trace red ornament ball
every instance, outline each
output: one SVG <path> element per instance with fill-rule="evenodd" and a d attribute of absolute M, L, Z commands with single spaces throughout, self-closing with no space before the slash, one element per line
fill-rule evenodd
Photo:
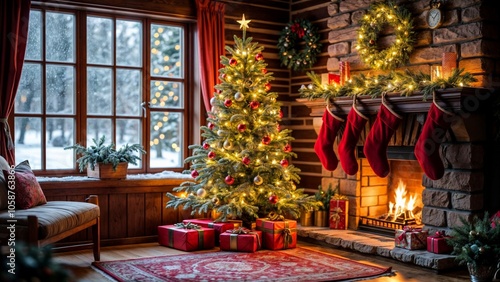
<path fill-rule="evenodd" d="M 268 136 L 264 136 L 262 139 L 262 143 L 265 145 L 269 145 L 271 141 L 271 138 Z"/>
<path fill-rule="evenodd" d="M 231 99 L 227 99 L 224 101 L 224 105 L 227 107 L 231 107 L 232 103 L 232 100 Z"/>
<path fill-rule="evenodd" d="M 374 45 L 375 44 L 375 40 L 371 39 L 370 38 L 369 43 L 370 45 Z"/>
<path fill-rule="evenodd" d="M 211 151 L 210 151 L 207 156 L 208 156 L 209 159 L 214 159 L 216 156 L 215 152 Z"/>
<path fill-rule="evenodd" d="M 282 159 L 280 162 L 281 166 L 285 168 L 288 167 L 289 163 L 287 159 Z"/>
<path fill-rule="evenodd" d="M 267 74 L 268 70 L 266 68 L 262 68 L 264 69 L 261 69 L 262 74 Z"/>
<path fill-rule="evenodd" d="M 245 166 L 246 165 L 250 164 L 251 160 L 248 156 L 246 156 L 242 158 L 242 162 Z"/>
<path fill-rule="evenodd" d="M 276 128 L 278 132 L 281 130 L 280 124 L 278 124 L 280 123 L 276 124 Z"/>
<path fill-rule="evenodd" d="M 292 150 L 292 146 L 290 144 L 286 144 L 284 147 L 284 151 L 287 152 L 291 152 Z"/>
<path fill-rule="evenodd" d="M 222 74 L 221 75 L 221 79 L 224 80 L 225 80 L 226 76 L 226 74 L 224 73 Z"/>
<path fill-rule="evenodd" d="M 242 132 L 246 130 L 246 124 L 238 124 L 237 128 L 238 130 L 238 131 Z"/>
<path fill-rule="evenodd" d="M 213 130 L 215 126 L 213 123 L 209 122 L 208 124 L 208 128 L 211 130 Z"/>
<path fill-rule="evenodd" d="M 262 53 L 258 53 L 255 57 L 256 60 L 259 61 L 264 59 L 262 58 L 264 58 Z"/>
<path fill-rule="evenodd" d="M 210 148 L 210 144 L 209 144 L 205 142 L 204 144 L 203 142 L 203 149 L 205 149 L 206 150 Z"/>
<path fill-rule="evenodd" d="M 227 185 L 231 185 L 234 184 L 235 180 L 234 179 L 231 175 L 229 175 L 225 177 L 225 182 Z"/>
<path fill-rule="evenodd" d="M 232 58 L 229 60 L 229 65 L 231 66 L 235 66 L 237 63 L 236 59 Z"/>
<path fill-rule="evenodd" d="M 256 109 L 260 106 L 260 103 L 257 101 L 253 101 L 249 103 L 251 104 L 250 105 L 251 109 L 255 110 Z"/>
<path fill-rule="evenodd" d="M 271 82 L 270 84 L 269 82 L 265 84 L 265 87 L 266 91 L 270 91 L 271 89 Z"/>
<path fill-rule="evenodd" d="M 278 201 L 278 197 L 275 195 L 271 195 L 269 198 L 269 202 L 272 204 L 276 204 Z"/>
<path fill-rule="evenodd" d="M 280 119 L 283 118 L 284 115 L 282 110 L 280 109 L 279 113 L 279 117 Z"/>
<path fill-rule="evenodd" d="M 217 89 L 216 92 L 217 94 L 221 94 L 222 92 L 222 90 L 221 89 Z"/>
<path fill-rule="evenodd" d="M 199 176 L 199 174 L 197 170 L 193 170 L 191 173 L 191 175 L 194 179 L 195 178 Z"/>

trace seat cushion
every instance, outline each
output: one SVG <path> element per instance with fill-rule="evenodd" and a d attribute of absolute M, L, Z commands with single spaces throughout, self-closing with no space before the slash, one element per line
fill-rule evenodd
<path fill-rule="evenodd" d="M 17 218 L 25 218 L 29 215 L 35 215 L 38 217 L 39 229 L 39 240 L 48 238 L 74 228 L 90 221 L 96 218 L 101 214 L 98 206 L 90 203 L 69 201 L 48 201 L 47 204 L 38 206 L 25 210 L 16 210 L 15 214 Z M 3 211 L 0 215 L 0 219 L 8 219 L 8 213 Z"/>

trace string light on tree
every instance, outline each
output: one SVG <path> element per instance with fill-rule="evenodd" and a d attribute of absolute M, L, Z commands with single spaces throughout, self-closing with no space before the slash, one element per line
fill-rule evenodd
<path fill-rule="evenodd" d="M 191 207 L 194 213 L 204 213 L 215 209 L 220 216 L 219 220 L 225 220 L 229 218 L 238 218 L 247 223 L 259 217 L 265 217 L 271 212 L 282 214 L 287 213 L 297 218 L 302 210 L 308 210 L 319 206 L 314 197 L 304 193 L 304 189 L 296 189 L 296 184 L 300 179 L 298 175 L 299 169 L 290 161 L 297 155 L 292 152 L 290 144 L 293 140 L 290 129 L 281 129 L 279 125 L 281 104 L 277 101 L 278 93 L 271 91 L 272 72 L 268 71 L 262 46 L 252 43 L 252 37 L 245 37 L 249 21 L 243 17 L 239 25 L 243 30 L 243 38 L 234 36 L 234 47 L 225 46 L 228 56 L 221 56 L 222 67 L 219 71 L 220 83 L 215 86 L 215 94 L 211 101 L 212 109 L 208 114 L 207 125 L 201 127 L 203 140 L 202 145 L 190 145 L 193 154 L 184 161 L 189 164 L 193 176 L 197 170 L 198 175 L 192 181 L 184 182 L 181 186 L 174 189 L 175 192 L 185 192 L 192 196 L 182 198 L 170 193 L 167 207 Z M 270 201 L 270 190 L 275 197 L 276 202 Z"/>

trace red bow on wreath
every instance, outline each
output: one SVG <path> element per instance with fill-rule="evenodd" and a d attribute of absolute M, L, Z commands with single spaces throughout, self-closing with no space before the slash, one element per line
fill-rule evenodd
<path fill-rule="evenodd" d="M 291 27 L 291 31 L 297 34 L 299 38 L 301 38 L 305 35 L 305 31 L 304 28 L 301 27 L 299 23 L 294 23 Z"/>

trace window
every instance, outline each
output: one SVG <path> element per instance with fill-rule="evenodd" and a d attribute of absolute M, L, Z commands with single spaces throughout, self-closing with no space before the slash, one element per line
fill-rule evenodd
<path fill-rule="evenodd" d="M 47 174 L 75 173 L 77 169 L 75 156 L 72 150 L 64 150 L 64 147 L 77 143 L 87 146 L 92 144 L 92 139 L 97 139 L 104 135 L 109 143 L 113 142 L 119 147 L 127 143 L 141 143 L 149 153 L 142 156 L 142 162 L 133 168 L 142 173 L 167 169 L 183 169 L 188 140 L 183 136 L 189 127 L 189 76 L 186 59 L 188 26 L 184 24 L 172 22 L 163 22 L 147 18 L 99 14 L 85 11 L 59 10 L 53 11 L 34 7 L 30 14 L 28 41 L 23 69 L 15 104 L 14 117 L 16 160 L 28 159 L 33 168 Z"/>

